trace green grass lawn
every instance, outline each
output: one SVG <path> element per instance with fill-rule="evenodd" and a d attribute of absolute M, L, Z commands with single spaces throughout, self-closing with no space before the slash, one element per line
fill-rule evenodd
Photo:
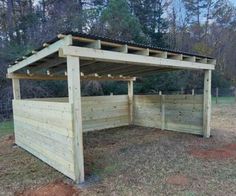
<path fill-rule="evenodd" d="M 13 122 L 14 121 L 6 121 L 4 122 L 0 122 L 0 138 L 6 135 L 14 133 L 13 132 L 13 127 L 14 129 Z"/>
<path fill-rule="evenodd" d="M 218 104 L 232 104 L 236 103 L 236 101 L 235 97 L 218 97 Z M 212 97 L 212 104 L 216 104 L 216 97 Z"/>

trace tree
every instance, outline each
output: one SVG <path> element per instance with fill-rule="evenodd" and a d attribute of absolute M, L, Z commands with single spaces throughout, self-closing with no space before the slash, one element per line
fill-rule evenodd
<path fill-rule="evenodd" d="M 170 4 L 168 0 L 129 0 L 133 13 L 136 15 L 139 20 L 140 24 L 142 25 L 142 29 L 145 35 L 149 38 L 148 40 L 149 44 L 152 44 L 158 46 L 164 47 L 166 42 L 164 40 L 163 36 L 166 32 L 168 25 L 167 20 L 164 16 L 164 10 L 167 10 L 169 5 Z"/>
<path fill-rule="evenodd" d="M 138 20 L 131 12 L 128 4 L 126 0 L 110 0 L 108 3 L 107 7 L 103 10 L 101 15 L 100 24 L 102 26 L 103 30 L 102 30 L 104 35 L 107 35 L 112 38 L 115 38 L 123 40 L 134 41 L 142 41 L 143 37 L 142 35 L 141 26 Z"/>

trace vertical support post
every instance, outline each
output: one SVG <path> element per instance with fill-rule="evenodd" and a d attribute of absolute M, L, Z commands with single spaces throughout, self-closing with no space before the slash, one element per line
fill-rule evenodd
<path fill-rule="evenodd" d="M 20 83 L 19 79 L 12 79 L 12 84 L 13 92 L 13 96 L 14 100 L 21 99 L 20 87 Z"/>
<path fill-rule="evenodd" d="M 165 130 L 165 95 L 161 95 L 160 99 L 161 97 L 161 130 Z"/>
<path fill-rule="evenodd" d="M 193 88 L 192 91 L 192 95 L 195 95 L 195 92 Z"/>
<path fill-rule="evenodd" d="M 184 89 L 185 88 L 181 87 L 181 94 L 184 94 Z"/>
<path fill-rule="evenodd" d="M 70 102 L 72 106 L 73 128 L 73 147 L 74 161 L 74 165 L 75 179 L 76 183 L 80 183 L 84 182 L 84 166 L 83 145 L 83 140 L 82 121 L 81 100 L 81 96 L 80 75 L 80 62 L 78 57 L 67 56 L 67 70 L 68 80 L 68 84 L 69 104 Z"/>
<path fill-rule="evenodd" d="M 218 104 L 218 99 L 219 93 L 218 88 L 216 88 L 216 104 Z"/>
<path fill-rule="evenodd" d="M 133 80 L 129 80 L 131 81 L 128 81 L 128 96 L 129 110 L 129 124 L 132 125 L 133 123 Z"/>
<path fill-rule="evenodd" d="M 211 113 L 211 70 L 206 70 L 204 76 L 204 94 L 203 117 L 203 134 L 206 138 L 210 137 L 210 131 Z"/>

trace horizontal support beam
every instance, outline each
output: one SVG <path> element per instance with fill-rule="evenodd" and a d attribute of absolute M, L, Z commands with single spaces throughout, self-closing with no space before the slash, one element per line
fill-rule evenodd
<path fill-rule="evenodd" d="M 69 35 L 67 36 L 66 36 L 62 39 L 56 42 L 41 50 L 32 55 L 16 64 L 11 67 L 8 68 L 8 73 L 12 73 L 29 65 L 32 64 L 37 61 L 41 59 L 45 58 L 45 57 L 57 52 L 62 46 L 68 45 L 72 45 L 72 37 L 73 36 Z"/>
<path fill-rule="evenodd" d="M 12 79 L 17 79 L 34 80 L 67 80 L 67 76 L 63 75 L 50 75 L 36 74 L 30 75 L 26 74 L 14 73 L 10 73 L 6 75 L 7 78 Z M 134 81 L 137 79 L 134 77 L 128 77 L 110 76 L 111 77 L 105 76 L 80 76 L 81 80 L 89 80 L 106 81 Z"/>
<path fill-rule="evenodd" d="M 142 65 L 147 66 L 154 66 L 166 68 L 166 67 L 171 68 L 192 69 L 205 69 L 212 70 L 216 67 L 212 64 L 209 64 L 194 62 L 183 61 L 170 59 L 158 58 L 160 57 L 147 56 L 132 54 L 121 53 L 112 51 L 100 50 L 93 49 L 80 47 L 70 46 L 65 46 L 59 49 L 59 55 L 60 57 L 71 56 L 76 56 L 83 60 L 95 60 L 99 61 L 110 62 L 126 64 Z"/>
<path fill-rule="evenodd" d="M 46 61 L 46 62 L 40 64 L 34 65 L 36 66 L 31 66 L 27 67 L 27 71 L 28 69 L 30 74 L 35 74 L 33 73 L 39 72 L 43 69 L 48 69 L 52 67 L 54 67 L 60 65 L 64 63 L 66 63 L 66 59 L 64 58 L 54 58 L 56 59 L 51 59 Z"/>

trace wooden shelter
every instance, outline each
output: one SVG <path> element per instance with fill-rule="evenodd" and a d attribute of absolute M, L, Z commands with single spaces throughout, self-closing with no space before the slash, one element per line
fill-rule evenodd
<path fill-rule="evenodd" d="M 215 66 L 215 62 L 213 58 L 171 50 L 116 40 L 84 34 L 71 32 L 58 35 L 54 40 L 46 43 L 42 47 L 19 59 L 9 66 L 7 77 L 12 79 L 14 97 L 13 104 L 15 139 L 16 144 L 23 148 L 64 174 L 77 182 L 84 182 L 83 132 L 127 125 L 139 125 L 203 135 L 206 137 L 210 137 L 211 97 L 211 73 Z M 204 70 L 204 95 L 133 95 L 133 84 L 135 77 L 180 69 L 197 70 Z M 68 80 L 68 98 L 21 99 L 20 90 L 20 79 L 43 80 Z M 128 82 L 128 95 L 85 97 L 81 97 L 80 80 L 112 80 Z"/>

